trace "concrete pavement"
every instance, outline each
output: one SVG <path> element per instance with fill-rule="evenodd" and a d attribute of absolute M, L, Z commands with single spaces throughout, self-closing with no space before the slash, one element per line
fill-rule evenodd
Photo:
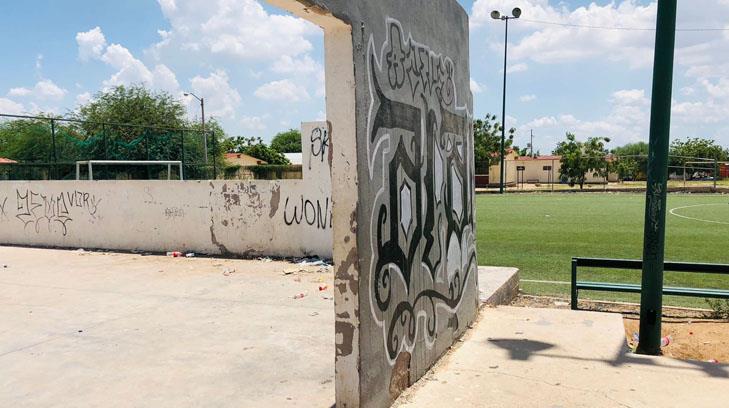
<path fill-rule="evenodd" d="M 256 407 L 267 406 L 330 407 L 334 402 L 334 314 L 331 285 L 332 271 L 317 273 L 317 268 L 308 268 L 310 272 L 284 275 L 282 271 L 299 269 L 290 263 L 148 256 L 0 247 L 0 407 Z M 301 300 L 292 298 L 299 293 L 307 293 Z M 321 283 L 330 288 L 319 292 Z"/>
<path fill-rule="evenodd" d="M 476 325 L 465 337 L 464 341 L 441 360 L 435 368 L 397 401 L 396 406 L 407 407 L 675 407 L 726 407 L 729 396 L 729 366 L 702 362 L 686 362 L 659 357 L 640 356 L 629 353 L 626 345 L 621 315 L 591 312 L 575 312 L 567 310 L 500 307 L 483 309 Z"/>

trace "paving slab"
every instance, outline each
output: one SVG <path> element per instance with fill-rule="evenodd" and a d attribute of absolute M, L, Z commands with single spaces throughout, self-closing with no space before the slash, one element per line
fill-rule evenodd
<path fill-rule="evenodd" d="M 0 247 L 0 407 L 257 407 L 266 406 L 331 407 L 334 403 L 334 317 L 331 270 L 318 272 L 316 268 L 304 268 L 308 272 L 297 272 L 298 266 L 283 262 L 253 261 L 189 258 Z M 307 294 L 303 299 L 293 299 L 299 293 Z M 327 289 L 320 292 L 319 285 L 327 285 Z"/>
<path fill-rule="evenodd" d="M 435 368 L 396 402 L 399 407 L 659 407 L 726 407 L 729 399 L 729 366 L 704 362 L 689 362 L 660 357 L 641 356 L 630 353 L 626 345 L 621 315 L 604 313 L 549 309 L 500 307 L 483 309 L 479 320 L 462 342 L 447 354 Z"/>

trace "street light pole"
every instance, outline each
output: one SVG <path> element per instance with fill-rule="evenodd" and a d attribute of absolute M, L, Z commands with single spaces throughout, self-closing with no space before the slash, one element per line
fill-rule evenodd
<path fill-rule="evenodd" d="M 657 355 L 661 353 L 661 332 L 666 210 L 668 166 L 673 72 L 675 43 L 677 0 L 662 0 L 658 1 L 653 75 L 649 146 L 648 176 L 646 197 L 641 295 L 639 342 L 636 352 L 643 354 Z"/>
<path fill-rule="evenodd" d="M 208 161 L 208 146 L 207 135 L 205 131 L 205 105 L 204 98 L 205 97 L 201 98 L 190 92 L 191 93 L 184 93 L 184 96 L 192 96 L 197 99 L 200 103 L 201 109 L 201 122 L 203 138 L 204 148 L 204 160 L 207 165 Z"/>
<path fill-rule="evenodd" d="M 501 20 L 505 22 L 504 49 L 503 82 L 502 107 L 502 133 L 500 149 L 500 186 L 499 190 L 500 194 L 504 194 L 505 181 L 504 183 L 506 171 L 505 173 L 505 128 L 506 106 L 506 95 L 507 63 L 508 41 L 508 24 L 510 19 L 518 19 L 521 14 L 521 8 L 514 8 L 512 11 L 512 16 L 502 15 L 499 11 L 495 10 L 491 12 L 491 17 L 497 20 Z"/>

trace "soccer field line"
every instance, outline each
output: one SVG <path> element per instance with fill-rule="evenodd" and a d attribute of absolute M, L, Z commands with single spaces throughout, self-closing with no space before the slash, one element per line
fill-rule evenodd
<path fill-rule="evenodd" d="M 571 282 L 561 281 L 556 281 L 540 280 L 520 279 L 521 282 L 534 283 L 552 284 L 565 285 L 571 285 Z"/>
<path fill-rule="evenodd" d="M 697 205 L 684 206 L 671 209 L 669 213 L 675 216 L 686 219 L 692 220 L 709 223 L 725 225 L 729 225 L 729 222 L 718 221 L 701 219 L 702 218 L 690 217 L 678 214 L 675 211 L 683 209 L 699 207 L 708 206 L 722 206 L 726 204 L 699 204 Z"/>

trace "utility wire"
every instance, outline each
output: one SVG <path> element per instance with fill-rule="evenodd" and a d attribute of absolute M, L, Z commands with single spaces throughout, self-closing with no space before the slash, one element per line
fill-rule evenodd
<path fill-rule="evenodd" d="M 614 26 L 606 26 L 586 25 L 554 22 L 538 20 L 533 20 L 521 18 L 520 20 L 529 23 L 549 25 L 568 27 L 595 29 L 605 30 L 628 31 L 655 31 L 655 28 L 624 27 Z M 729 31 L 729 27 L 725 28 L 677 28 L 676 32 L 706 32 Z"/>

